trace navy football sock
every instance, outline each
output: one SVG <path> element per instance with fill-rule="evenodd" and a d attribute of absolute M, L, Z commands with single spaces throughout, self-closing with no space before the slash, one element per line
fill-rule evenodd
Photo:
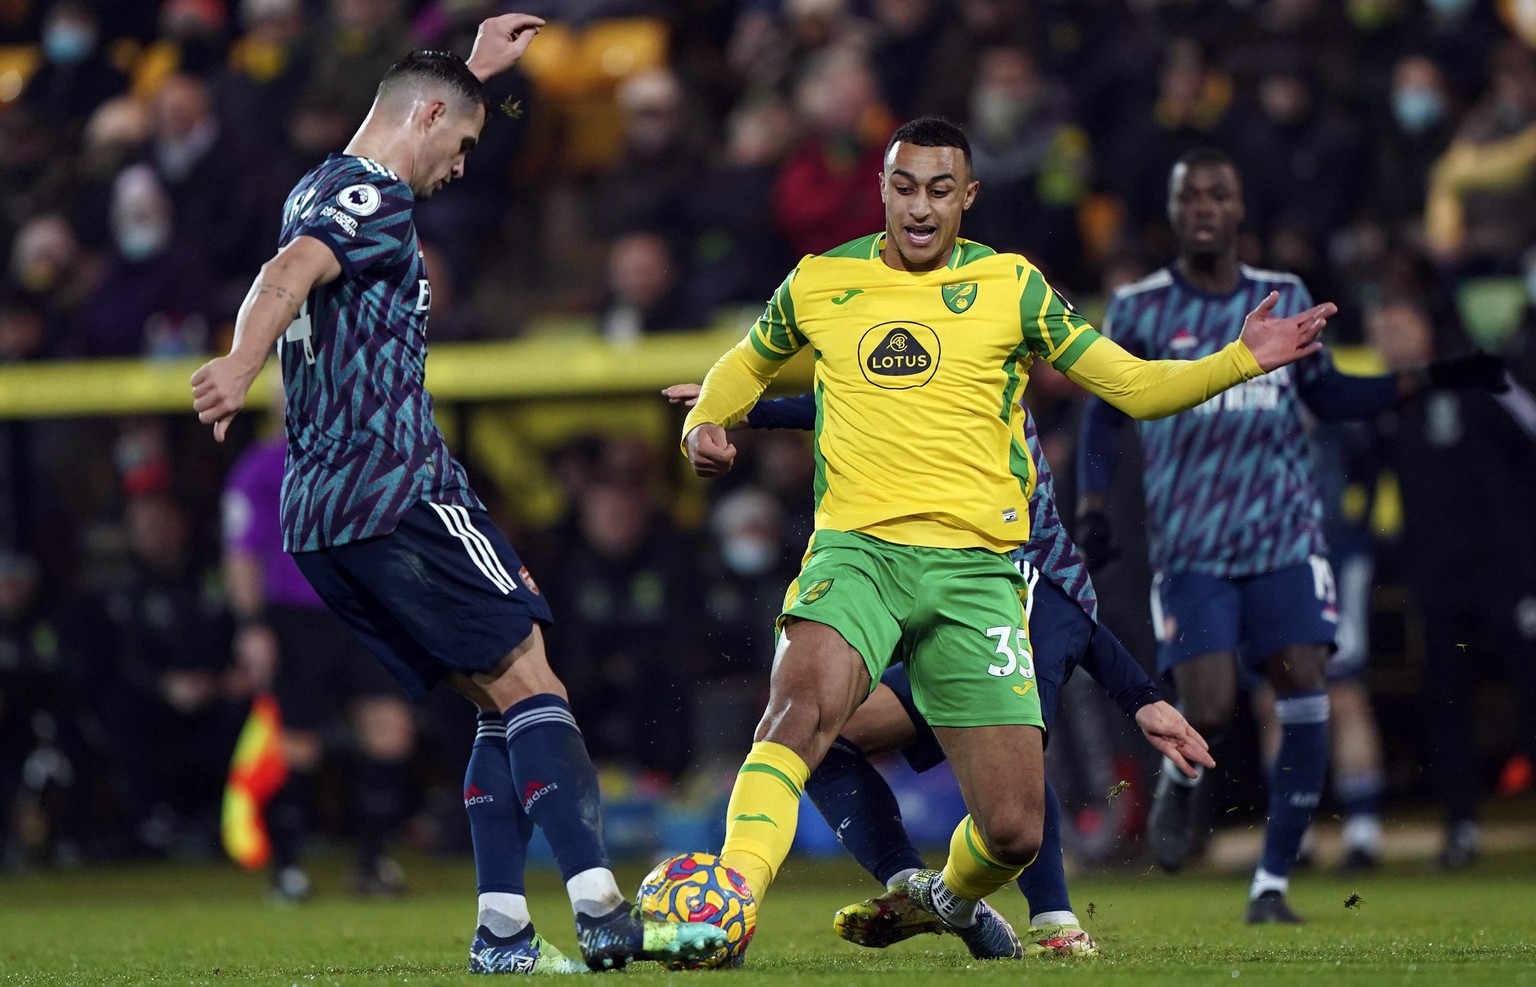
<path fill-rule="evenodd" d="M 497 893 L 524 894 L 524 870 L 527 844 L 532 835 L 533 823 L 523 811 L 517 796 L 507 750 L 504 723 L 500 714 L 482 712 L 477 719 L 477 734 L 465 774 L 464 801 L 470 824 L 478 893 Z"/>
<path fill-rule="evenodd" d="M 603 839 L 598 778 L 568 704 L 558 696 L 543 693 L 516 704 L 505 712 L 506 740 L 515 787 L 524 812 L 542 829 L 566 881 L 585 871 L 611 866 Z"/>
<path fill-rule="evenodd" d="M 1277 696 L 1275 707 L 1281 730 L 1281 743 L 1270 777 L 1269 811 L 1261 867 L 1269 875 L 1282 878 L 1290 873 L 1301 841 L 1320 797 L 1327 768 L 1329 703 L 1327 694 L 1321 690 Z"/>
<path fill-rule="evenodd" d="M 1037 857 L 1020 875 L 1018 883 L 1028 902 L 1031 916 L 1072 911 L 1065 878 L 1061 834 L 1061 808 L 1057 794 L 1047 777 L 1045 784 L 1045 810 L 1042 841 Z"/>
<path fill-rule="evenodd" d="M 835 830 L 841 842 L 863 868 L 883 884 L 900 871 L 923 868 L 922 859 L 906 834 L 896 798 L 885 780 L 855 744 L 839 736 L 810 777 L 804 790 L 827 823 Z"/>

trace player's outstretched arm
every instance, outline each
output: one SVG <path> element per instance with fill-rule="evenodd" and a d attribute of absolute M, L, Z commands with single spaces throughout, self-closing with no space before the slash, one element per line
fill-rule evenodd
<path fill-rule="evenodd" d="M 1337 306 L 1330 302 L 1322 303 L 1295 315 L 1284 317 L 1274 317 L 1273 311 L 1280 298 L 1279 291 L 1271 291 L 1245 319 L 1239 339 L 1247 347 L 1262 370 L 1266 373 L 1299 360 L 1321 349 L 1323 345 L 1318 338 L 1328 319 L 1338 311 Z"/>
<path fill-rule="evenodd" d="M 192 375 L 193 406 L 203 424 L 213 426 L 214 439 L 223 442 L 232 418 L 244 405 L 248 391 L 280 335 L 297 318 L 311 289 L 334 280 L 343 272 L 331 248 L 314 237 L 299 236 L 264 265 L 239 309 L 230 354 L 207 362 Z"/>
<path fill-rule="evenodd" d="M 536 16 L 519 13 L 509 13 L 481 21 L 471 54 L 466 62 L 472 73 L 483 82 L 511 68 L 522 56 L 546 21 Z"/>
<path fill-rule="evenodd" d="M 1191 762 L 1209 768 L 1216 767 L 1207 742 L 1176 709 L 1165 701 L 1160 700 L 1142 707 L 1135 713 L 1135 721 L 1149 743 L 1173 763 L 1188 777 L 1195 777 L 1197 773 Z"/>
<path fill-rule="evenodd" d="M 1192 408 L 1234 385 L 1317 352 L 1322 347 L 1317 338 L 1329 316 L 1338 311 L 1332 303 L 1324 303 L 1296 316 L 1277 318 L 1271 314 L 1279 295 L 1272 292 L 1246 320 L 1240 338 L 1217 352 L 1196 360 L 1141 360 L 1110 339 L 1096 335 L 1066 363 L 1075 346 L 1069 344 L 1049 358 L 1075 382 L 1134 419 L 1147 420 L 1161 418 Z"/>

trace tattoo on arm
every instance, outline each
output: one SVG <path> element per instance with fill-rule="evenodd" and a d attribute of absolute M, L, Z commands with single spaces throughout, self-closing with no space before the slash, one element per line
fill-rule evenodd
<path fill-rule="evenodd" d="M 297 316 L 305 298 L 281 285 L 262 282 L 255 287 L 255 295 L 271 294 L 289 309 L 291 316 Z"/>

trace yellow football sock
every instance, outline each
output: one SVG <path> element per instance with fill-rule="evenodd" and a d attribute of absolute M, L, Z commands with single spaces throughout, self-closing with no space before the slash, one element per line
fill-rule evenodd
<path fill-rule="evenodd" d="M 728 804 L 726 835 L 721 857 L 725 864 L 740 872 L 760 903 L 791 847 L 797 826 L 800 796 L 811 771 L 799 756 L 783 745 L 766 741 L 755 743 L 739 772 Z"/>
<path fill-rule="evenodd" d="M 949 856 L 941 876 L 946 887 L 962 898 L 978 901 L 1016 879 L 1028 865 L 1017 867 L 1004 864 L 995 859 L 987 849 L 971 818 L 968 814 L 954 830 L 951 839 Z"/>

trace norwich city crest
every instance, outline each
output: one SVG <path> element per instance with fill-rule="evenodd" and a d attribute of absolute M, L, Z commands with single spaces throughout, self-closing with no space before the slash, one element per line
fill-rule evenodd
<path fill-rule="evenodd" d="M 978 282 L 967 282 L 966 283 L 946 284 L 941 287 L 941 293 L 946 306 L 954 313 L 961 314 L 969 310 L 975 303 L 978 291 Z"/>
<path fill-rule="evenodd" d="M 939 338 L 932 328 L 920 323 L 903 321 L 882 323 L 866 331 L 859 341 L 858 353 L 861 370 L 868 381 L 884 389 L 901 390 L 924 386 L 932 379 L 940 359 Z"/>
<path fill-rule="evenodd" d="M 797 602 L 804 604 L 814 603 L 825 595 L 832 587 L 834 579 L 824 579 L 815 583 L 798 596 Z"/>

